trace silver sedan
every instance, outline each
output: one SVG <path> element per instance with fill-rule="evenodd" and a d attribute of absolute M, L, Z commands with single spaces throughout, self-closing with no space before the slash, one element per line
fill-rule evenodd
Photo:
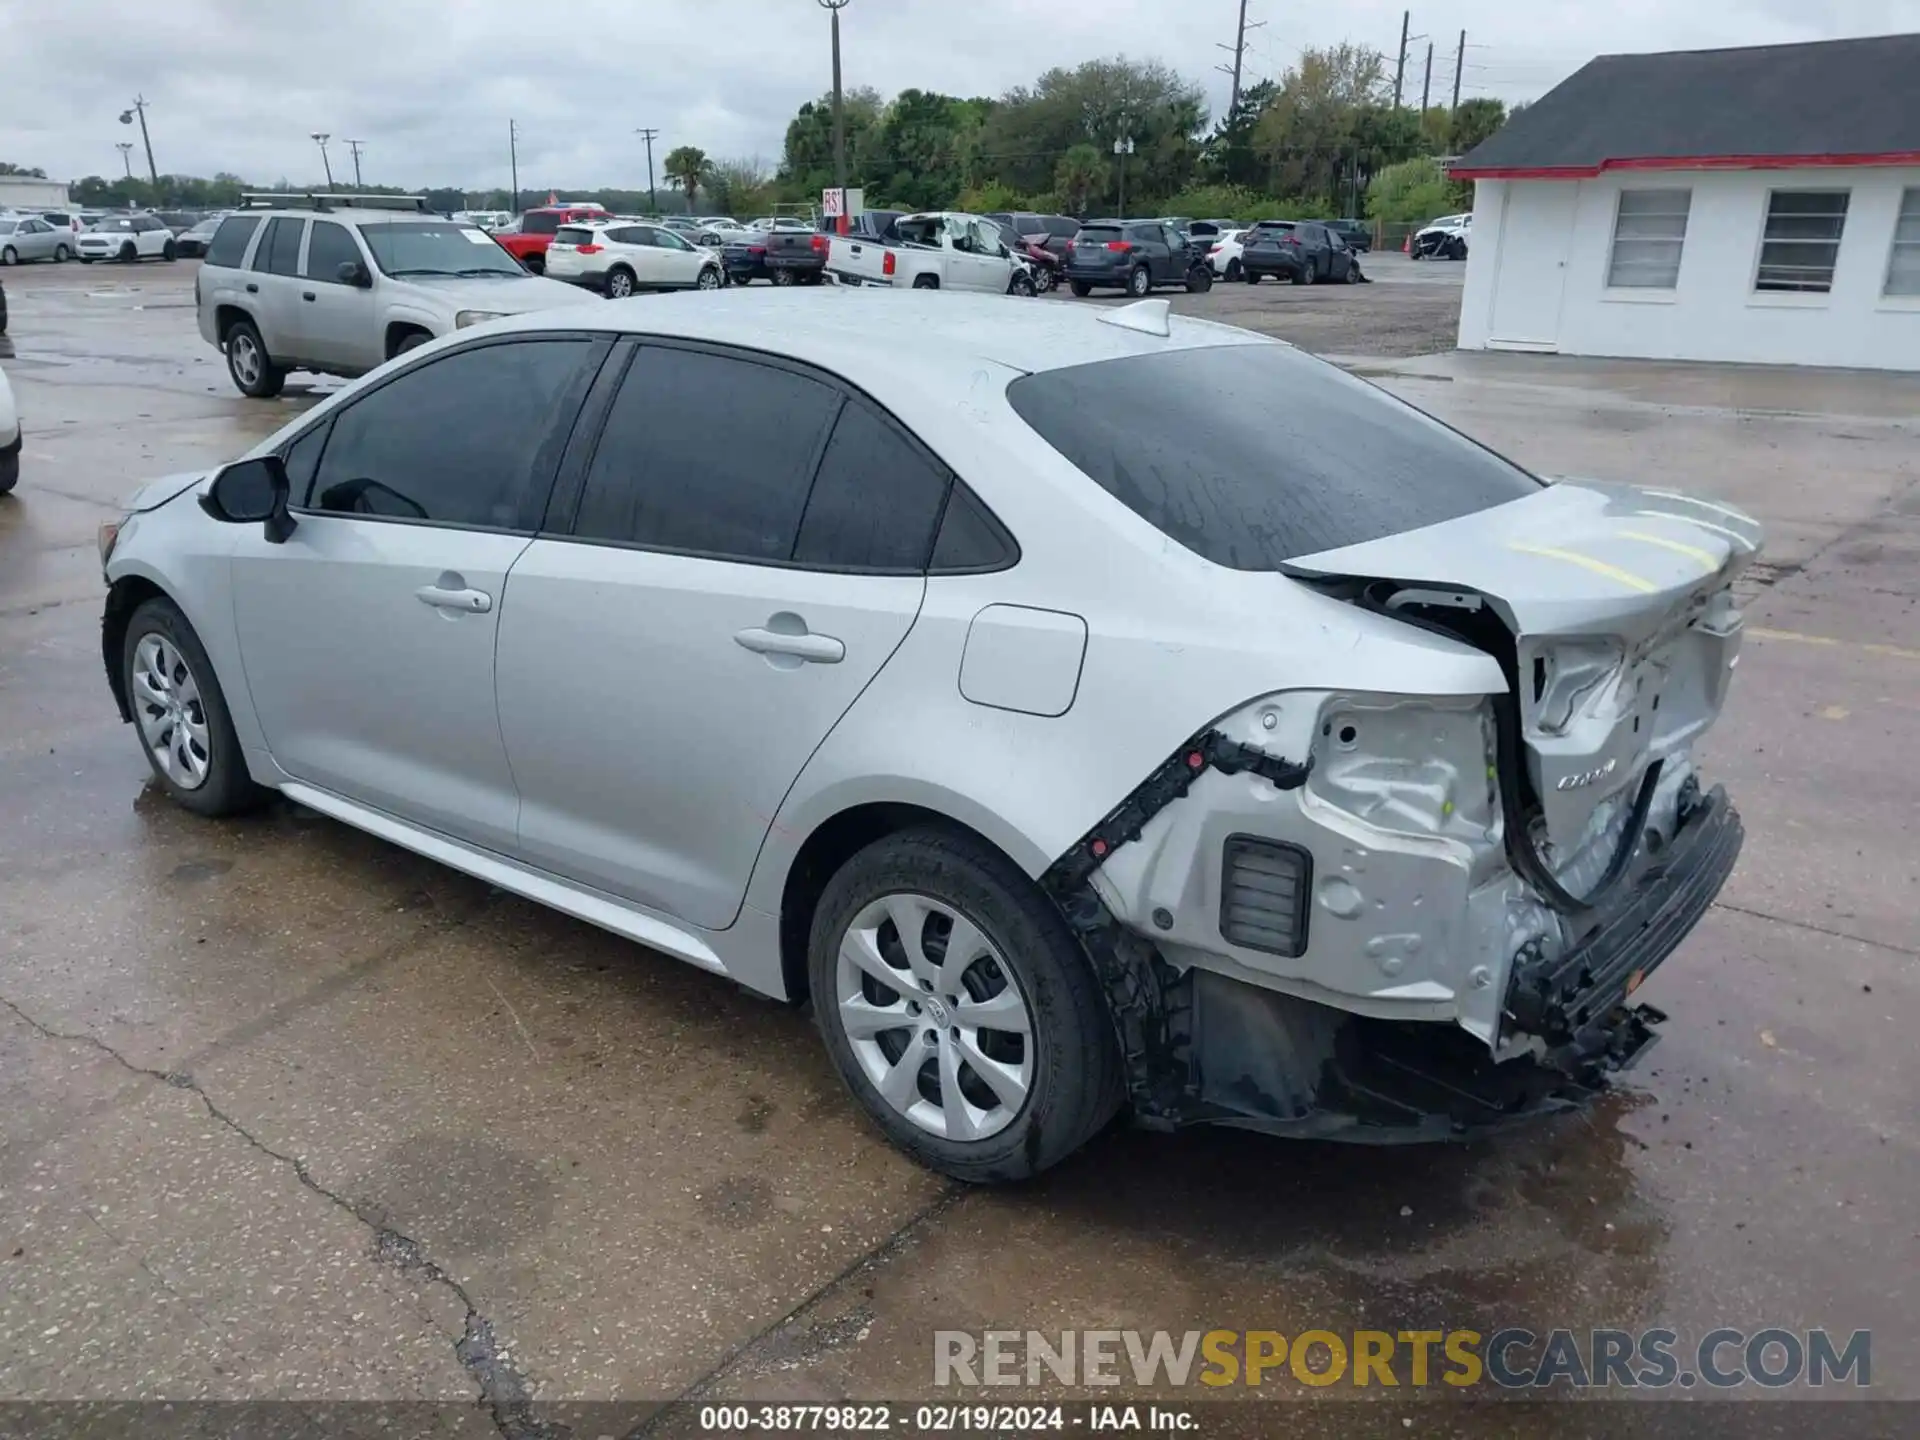
<path fill-rule="evenodd" d="M 53 226 L 39 217 L 0 216 L 0 264 L 12 265 L 34 260 L 50 260 L 63 263 L 73 255 L 71 231 Z"/>

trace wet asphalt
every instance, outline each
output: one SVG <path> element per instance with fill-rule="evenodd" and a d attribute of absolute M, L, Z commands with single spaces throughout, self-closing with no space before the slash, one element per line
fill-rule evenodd
<path fill-rule="evenodd" d="M 1739 503 L 1769 524 L 1769 563 L 1748 583 L 1750 639 L 1706 761 L 1746 814 L 1748 849 L 1717 907 L 1642 994 L 1673 1017 L 1645 1065 L 1593 1111 L 1463 1146 L 1351 1149 L 1214 1132 L 1168 1137 L 1116 1131 L 1035 1185 L 965 1193 L 902 1160 L 858 1117 L 803 1015 L 284 804 L 245 822 L 208 824 L 162 802 L 102 679 L 95 527 L 141 479 L 229 458 L 312 401 L 299 380 L 275 403 L 242 400 L 194 329 L 191 264 L 7 271 L 12 333 L 0 350 L 27 424 L 23 482 L 0 506 L 0 1399 L 427 1399 L 466 1403 L 485 1434 L 529 1400 L 759 1399 L 928 1398 L 935 1330 L 1639 1328 L 1872 1330 L 1872 1396 L 1920 1400 L 1920 1058 L 1920 839 L 1920 378 L 1488 356 L 1368 359 L 1313 328 L 1340 302 L 1426 329 L 1459 292 L 1425 275 L 1329 294 L 1227 288 L 1178 306 L 1299 337 L 1543 472 L 1651 480 Z M 1337 1435 L 1356 1428 L 1350 1400 L 1389 1401 L 1393 1433 L 1442 1433 L 1461 1413 L 1410 1393 L 1281 1383 L 1236 1398 L 1298 1401 L 1254 1427 Z M 1580 1432 L 1565 1407 L 1500 1413 L 1500 1434 Z"/>

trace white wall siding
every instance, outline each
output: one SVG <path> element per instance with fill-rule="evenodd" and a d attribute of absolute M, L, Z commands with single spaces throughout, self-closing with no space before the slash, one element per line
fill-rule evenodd
<path fill-rule="evenodd" d="M 1461 348 L 1552 349 L 1564 354 L 1910 370 L 1920 370 L 1920 297 L 1885 297 L 1882 293 L 1903 188 L 1920 186 L 1920 166 L 1879 168 L 1835 167 L 1745 171 L 1621 171 L 1579 181 L 1476 181 L 1474 237 L 1466 269 L 1459 334 Z M 1753 286 L 1769 192 L 1775 189 L 1848 190 L 1851 196 L 1831 289 L 1827 294 L 1757 293 Z M 1606 282 L 1620 190 L 1687 188 L 1692 196 L 1677 284 L 1673 290 L 1609 289 Z M 1545 276 L 1550 268 L 1564 269 L 1556 299 Z"/>

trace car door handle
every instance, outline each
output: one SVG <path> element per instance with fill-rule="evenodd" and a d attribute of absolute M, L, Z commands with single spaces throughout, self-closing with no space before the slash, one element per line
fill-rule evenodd
<path fill-rule="evenodd" d="M 247 293 L 254 294 L 258 294 L 258 284 L 250 282 L 246 284 L 245 289 Z"/>
<path fill-rule="evenodd" d="M 831 664 L 842 662 L 845 655 L 845 644 L 837 638 L 811 633 L 790 633 L 754 627 L 737 632 L 734 638 L 739 645 L 758 654 L 788 656 L 809 662 Z"/>
<path fill-rule="evenodd" d="M 492 597 L 484 591 L 468 588 L 446 588 L 436 585 L 418 587 L 414 593 L 425 604 L 438 609 L 468 613 L 488 613 L 492 605 Z"/>
<path fill-rule="evenodd" d="M 302 300 L 309 302 L 316 302 L 316 292 L 307 291 L 302 293 Z"/>

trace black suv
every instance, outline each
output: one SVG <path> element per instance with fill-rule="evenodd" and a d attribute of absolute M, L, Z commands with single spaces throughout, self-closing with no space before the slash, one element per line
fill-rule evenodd
<path fill-rule="evenodd" d="M 1038 243 L 1058 258 L 1064 257 L 1080 227 L 1080 222 L 1070 217 L 1032 212 L 992 212 L 985 217 L 1010 230 L 1024 243 Z"/>
<path fill-rule="evenodd" d="M 1371 248 L 1372 232 L 1369 222 L 1356 218 L 1344 218 L 1319 221 L 1332 233 L 1339 235 L 1349 249 L 1357 253 L 1369 253 Z"/>
<path fill-rule="evenodd" d="M 1339 234 L 1323 222 L 1301 221 L 1261 221 L 1243 236 L 1242 271 L 1247 283 L 1254 284 L 1269 276 L 1285 278 L 1296 284 L 1312 284 L 1323 280 L 1357 284 L 1364 280 L 1357 257 Z"/>
<path fill-rule="evenodd" d="M 1182 285 L 1196 293 L 1211 289 L 1212 276 L 1202 249 L 1196 249 L 1165 223 L 1157 221 L 1098 220 L 1082 225 L 1065 256 L 1064 274 L 1074 295 L 1085 298 L 1094 288 L 1120 288 L 1137 297 L 1145 297 L 1158 285 Z"/>

